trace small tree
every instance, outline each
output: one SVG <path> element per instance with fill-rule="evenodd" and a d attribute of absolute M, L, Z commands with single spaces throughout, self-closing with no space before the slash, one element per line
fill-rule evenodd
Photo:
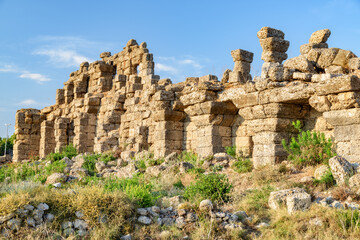
<path fill-rule="evenodd" d="M 282 141 L 282 145 L 289 155 L 288 154 L 288 159 L 293 162 L 296 166 L 302 167 L 310 165 L 324 164 L 328 165 L 328 160 L 337 154 L 333 150 L 333 144 L 331 138 L 326 139 L 324 133 L 314 132 L 308 131 L 310 130 L 304 131 L 301 128 L 301 123 L 298 119 L 296 122 L 292 122 L 293 127 L 299 131 L 297 138 L 293 137 L 288 145 L 284 139 Z"/>

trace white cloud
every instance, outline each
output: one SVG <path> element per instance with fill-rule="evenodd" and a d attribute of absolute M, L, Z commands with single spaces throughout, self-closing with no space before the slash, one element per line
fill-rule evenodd
<path fill-rule="evenodd" d="M 40 104 L 36 101 L 32 99 L 27 99 L 25 100 L 24 100 L 18 103 L 17 105 L 26 106 L 36 105 Z"/>
<path fill-rule="evenodd" d="M 0 67 L 0 72 L 16 72 L 18 71 L 15 66 L 14 66 L 10 64 L 4 64 L 4 65 Z"/>
<path fill-rule="evenodd" d="M 178 72 L 176 68 L 169 65 L 159 63 L 155 63 L 155 70 L 160 72 L 164 71 L 162 72 L 169 72 L 173 74 L 179 73 Z"/>
<path fill-rule="evenodd" d="M 202 76 L 207 74 L 204 65 L 200 62 L 205 62 L 207 63 L 211 61 L 207 59 L 201 59 L 188 55 L 184 56 L 177 57 L 173 56 L 165 56 L 155 57 L 155 71 L 160 73 L 164 73 L 165 77 L 169 77 L 175 82 L 184 81 L 187 76 Z"/>
<path fill-rule="evenodd" d="M 92 60 L 84 56 L 73 50 L 59 49 L 39 49 L 34 52 L 34 54 L 39 55 L 44 55 L 49 57 L 50 62 L 54 64 L 59 67 L 78 67 L 81 63 L 86 61 L 91 62 Z"/>
<path fill-rule="evenodd" d="M 36 73 L 32 73 L 25 71 L 18 77 L 22 78 L 34 80 L 39 83 L 44 83 L 42 82 L 50 81 L 51 79 L 41 74 Z"/>
<path fill-rule="evenodd" d="M 182 64 L 187 64 L 192 66 L 197 69 L 200 69 L 204 67 L 201 65 L 201 64 L 194 60 L 190 59 L 183 59 L 185 60 L 180 60 L 179 63 Z"/>
<path fill-rule="evenodd" d="M 32 41 L 36 46 L 32 54 L 38 55 L 42 55 L 48 57 L 50 63 L 59 68 L 78 67 L 84 61 L 92 62 L 95 61 L 87 56 L 92 55 L 95 53 L 105 51 L 111 47 L 111 45 L 107 43 L 90 41 L 86 39 L 80 37 L 72 36 L 39 36 L 36 38 L 32 39 Z"/>

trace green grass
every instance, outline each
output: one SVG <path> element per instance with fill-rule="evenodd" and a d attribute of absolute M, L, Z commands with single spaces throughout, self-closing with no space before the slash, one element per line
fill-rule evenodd
<path fill-rule="evenodd" d="M 152 191 L 153 189 L 153 185 L 145 182 L 142 175 L 136 175 L 131 178 L 122 179 L 114 178 L 109 178 L 105 180 L 104 189 L 111 192 L 113 191 L 120 190 L 140 207 L 149 207 L 155 205 L 156 200 L 162 196 Z"/>
<path fill-rule="evenodd" d="M 203 174 L 199 175 L 196 181 L 187 187 L 185 188 L 185 192 L 184 197 L 189 200 L 196 202 L 206 199 L 210 199 L 215 202 L 227 202 L 230 198 L 230 192 L 233 186 L 229 182 L 228 178 L 223 174 L 210 173 L 206 175 Z"/>
<path fill-rule="evenodd" d="M 246 159 L 238 158 L 235 163 L 234 163 L 232 167 L 236 172 L 240 173 L 244 173 L 252 171 L 253 167 L 252 161 L 250 159 Z"/>

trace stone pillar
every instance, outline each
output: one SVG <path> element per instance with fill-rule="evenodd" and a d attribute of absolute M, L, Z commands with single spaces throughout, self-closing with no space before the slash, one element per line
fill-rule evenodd
<path fill-rule="evenodd" d="M 55 146 L 56 146 L 54 132 L 54 123 L 55 122 L 46 120 L 41 123 L 41 131 L 40 150 L 40 158 L 42 158 L 46 156 L 52 152 L 54 152 Z"/>
<path fill-rule="evenodd" d="M 250 74 L 251 66 L 251 64 L 253 60 L 253 53 L 245 50 L 239 49 L 231 51 L 231 53 L 234 62 L 234 66 L 233 71 L 228 72 L 228 78 L 230 83 L 240 82 L 241 83 L 246 83 L 247 81 L 251 81 L 252 78 Z"/>
<path fill-rule="evenodd" d="M 262 67 L 261 79 L 268 79 L 276 82 L 289 80 L 292 76 L 292 72 L 288 69 L 283 67 L 282 62 L 287 59 L 286 50 L 287 52 L 290 42 L 284 39 L 285 34 L 282 31 L 268 27 L 263 27 L 257 34 L 260 41 L 260 44 L 263 49 L 261 59 L 265 61 Z"/>
<path fill-rule="evenodd" d="M 253 149 L 252 154 L 254 167 L 257 168 L 266 165 L 272 165 L 287 159 L 287 153 L 283 148 L 281 143 L 282 139 L 288 140 L 291 132 L 295 133 L 296 130 L 292 128 L 292 122 L 299 119 L 303 119 L 308 110 L 300 105 L 283 103 L 282 103 L 272 103 L 243 108 L 239 110 L 239 115 L 245 119 L 241 126 L 244 137 L 251 137 L 251 141 L 253 144 Z"/>
<path fill-rule="evenodd" d="M 13 157 L 13 162 L 20 162 L 28 159 L 32 156 L 39 156 L 40 140 L 40 127 L 41 121 L 40 110 L 34 109 L 22 109 L 17 111 L 16 115 L 15 124 L 15 130 L 16 138 L 14 146 Z"/>
<path fill-rule="evenodd" d="M 68 130 L 68 126 L 69 122 L 70 122 L 68 118 L 64 118 L 60 117 L 56 119 L 55 120 L 54 126 L 55 134 L 55 143 L 56 141 L 55 151 L 59 152 L 60 151 L 67 145 L 69 144 L 68 139 L 69 141 Z"/>
<path fill-rule="evenodd" d="M 155 154 L 155 158 L 163 157 L 173 152 L 177 152 L 179 153 L 183 150 L 184 126 L 183 122 L 185 115 L 183 112 L 177 111 L 165 110 L 161 110 L 153 113 L 153 118 L 155 122 L 154 139 L 153 149 Z"/>
<path fill-rule="evenodd" d="M 336 146 L 336 150 L 337 154 L 345 158 L 351 162 L 360 162 L 360 108 L 355 108 L 351 109 L 348 109 L 331 111 L 323 113 L 323 116 L 327 122 L 331 124 L 334 128 L 334 142 Z"/>

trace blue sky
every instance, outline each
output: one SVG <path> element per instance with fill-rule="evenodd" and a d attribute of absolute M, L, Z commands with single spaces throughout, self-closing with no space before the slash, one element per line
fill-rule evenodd
<path fill-rule="evenodd" d="M 135 38 L 139 43 L 146 41 L 150 52 L 154 54 L 157 74 L 164 78 L 170 77 L 173 82 L 185 81 L 185 77 L 214 74 L 221 78 L 223 71 L 228 68 L 232 69 L 233 65 L 230 51 L 239 48 L 254 52 L 254 61 L 252 65 L 252 75 L 259 75 L 261 67 L 261 48 L 255 33 L 264 25 L 284 30 L 286 39 L 290 41 L 289 57 L 298 56 L 301 44 L 307 43 L 312 32 L 325 28 L 331 29 L 332 34 L 328 42 L 329 46 L 352 50 L 355 54 L 360 55 L 360 0 L 300 1 L 201 1 L 174 1 L 120 1 L 64 0 L 60 1 L 38 0 L 31 1 L 9 0 L 0 0 L 0 137 L 5 136 L 5 123 L 12 123 L 9 133 L 12 135 L 16 110 L 22 108 L 42 108 L 55 103 L 55 89 L 61 88 L 71 72 L 77 70 L 80 63 L 86 60 L 91 61 L 98 60 L 100 52 L 109 51 L 115 53 L 120 52 L 130 38 Z"/>

